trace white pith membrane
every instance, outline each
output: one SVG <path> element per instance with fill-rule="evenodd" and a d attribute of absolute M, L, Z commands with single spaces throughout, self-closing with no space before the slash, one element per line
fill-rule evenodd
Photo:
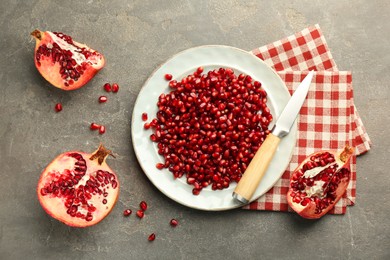
<path fill-rule="evenodd" d="M 100 67 L 99 63 L 101 60 L 101 55 L 93 50 L 86 46 L 81 44 L 77 45 L 78 43 L 74 41 L 73 40 L 73 45 L 67 42 L 53 33 L 48 31 L 47 33 L 49 34 L 53 41 L 57 43 L 61 49 L 66 50 L 70 50 L 72 53 L 72 57 L 76 62 L 79 66 L 80 65 L 84 62 L 88 63 L 94 67 Z M 95 54 L 87 58 L 81 52 L 82 47 L 83 48 L 84 48 L 88 51 Z M 46 45 L 49 49 L 53 47 L 50 43 Z"/>
<path fill-rule="evenodd" d="M 66 195 L 57 196 L 51 192 L 45 195 L 41 194 L 40 201 L 44 209 L 55 218 L 71 226 L 86 226 L 94 224 L 101 220 L 110 212 L 116 201 L 118 193 L 118 186 L 113 188 L 113 182 L 109 182 L 108 184 L 100 183 L 99 189 L 103 192 L 101 194 L 97 193 L 96 194 L 90 193 L 91 198 L 87 200 L 88 204 L 83 204 L 82 202 L 71 204 L 74 205 L 78 205 L 77 211 L 86 216 L 89 212 L 88 207 L 93 207 L 97 208 L 92 212 L 92 219 L 87 221 L 86 218 L 72 216 L 68 213 L 69 208 L 65 206 L 67 199 Z M 71 153 L 66 153 L 61 155 L 48 166 L 41 178 L 38 188 L 38 193 L 41 193 L 41 189 L 47 187 L 50 183 L 58 181 L 67 177 L 74 177 L 76 174 L 75 170 L 77 161 L 78 160 L 68 155 L 73 153 Z M 73 194 L 75 195 L 79 187 L 88 185 L 87 181 L 93 176 L 96 180 L 97 174 L 97 170 L 90 172 L 90 168 L 97 167 L 92 165 L 98 163 L 89 159 L 91 155 L 76 152 L 81 155 L 85 161 L 87 169 L 84 176 L 83 175 L 77 184 L 69 186 L 69 189 L 74 188 L 75 190 Z M 112 173 L 110 169 L 105 165 L 101 165 L 98 169 Z M 116 183 L 118 184 L 116 176 L 114 174 Z M 105 205 L 102 200 L 107 200 Z"/>

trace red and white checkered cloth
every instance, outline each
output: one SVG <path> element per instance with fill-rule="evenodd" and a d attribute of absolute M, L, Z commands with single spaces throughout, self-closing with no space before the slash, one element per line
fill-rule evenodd
<path fill-rule="evenodd" d="M 310 70 L 316 70 L 307 97 L 298 117 L 298 132 L 297 141 L 290 164 L 281 178 L 271 190 L 257 200 L 244 207 L 244 209 L 283 211 L 291 211 L 288 205 L 286 195 L 288 190 L 290 175 L 295 169 L 309 154 L 321 150 L 339 150 L 347 144 L 355 147 L 356 154 L 351 161 L 352 177 L 346 193 L 330 213 L 337 214 L 345 214 L 347 206 L 354 205 L 356 196 L 356 156 L 365 153 L 370 149 L 371 143 L 355 107 L 353 100 L 352 77 L 351 72 L 338 70 L 318 24 L 286 38 L 253 50 L 252 53 L 263 60 L 277 71 L 279 75 L 285 82 L 287 87 L 292 94 Z"/>

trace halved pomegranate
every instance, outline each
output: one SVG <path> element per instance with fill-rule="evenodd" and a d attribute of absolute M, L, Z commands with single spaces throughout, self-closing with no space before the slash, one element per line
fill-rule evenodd
<path fill-rule="evenodd" d="M 344 194 L 351 178 L 350 165 L 349 161 L 355 149 L 347 145 L 341 152 L 331 151 L 321 151 L 308 156 L 296 169 L 291 176 L 289 190 L 287 196 L 288 203 L 292 209 L 304 218 L 317 219 L 321 217 L 331 210 Z"/>
<path fill-rule="evenodd" d="M 76 151 L 72 151 L 61 154 L 50 163 L 42 173 L 38 183 L 37 191 L 39 200 L 44 210 L 54 218 L 70 226 L 77 227 L 86 227 L 96 224 L 105 218 L 110 212 L 116 203 L 119 193 L 119 182 L 116 175 L 110 167 L 105 162 L 106 157 L 112 153 L 101 145 L 93 154 Z"/>
<path fill-rule="evenodd" d="M 48 31 L 44 32 L 35 29 L 31 34 L 36 40 L 35 55 L 35 59 L 34 59 L 36 67 L 43 77 L 53 85 L 58 88 L 65 90 L 74 90 L 82 87 L 94 77 L 96 73 L 104 67 L 105 63 L 103 55 L 83 44 L 76 42 L 69 36 L 59 32 L 52 32 Z"/>

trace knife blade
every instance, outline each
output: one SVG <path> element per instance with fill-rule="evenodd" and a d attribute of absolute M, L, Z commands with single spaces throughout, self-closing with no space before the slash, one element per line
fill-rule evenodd
<path fill-rule="evenodd" d="M 233 193 L 233 198 L 243 203 L 249 203 L 253 195 L 265 173 L 273 157 L 282 138 L 288 134 L 306 98 L 314 72 L 311 70 L 300 84 L 288 102 L 275 124 L 270 134 L 268 134 L 266 138 L 254 156 L 236 187 Z"/>

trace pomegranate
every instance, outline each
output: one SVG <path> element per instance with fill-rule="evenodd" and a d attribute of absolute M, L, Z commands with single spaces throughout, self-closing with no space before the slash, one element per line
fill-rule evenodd
<path fill-rule="evenodd" d="M 342 151 L 321 151 L 308 156 L 296 169 L 291 176 L 289 190 L 287 196 L 288 203 L 292 209 L 304 218 L 317 219 L 329 212 L 344 194 L 351 178 L 350 165 L 349 161 L 355 149 L 347 145 Z"/>
<path fill-rule="evenodd" d="M 112 86 L 112 91 L 113 93 L 117 93 L 119 90 L 119 85 L 116 83 L 115 82 Z"/>
<path fill-rule="evenodd" d="M 36 67 L 43 77 L 53 85 L 58 88 L 65 90 L 74 90 L 80 88 L 90 81 L 94 77 L 96 73 L 104 67 L 105 63 L 103 55 L 83 44 L 76 42 L 69 36 L 59 32 L 52 32 L 48 31 L 44 32 L 35 29 L 31 34 L 36 40 L 35 55 L 35 59 L 34 59 Z"/>
<path fill-rule="evenodd" d="M 158 110 L 156 117 L 149 122 L 144 123 L 144 129 L 152 129 L 153 133 L 149 136 L 151 141 L 157 143 L 158 152 L 165 160 L 156 164 L 157 169 L 167 168 L 172 174 L 174 178 L 181 178 L 184 174 L 188 184 L 193 186 L 193 195 L 199 195 L 202 189 L 209 186 L 213 190 L 220 190 L 228 188 L 231 182 L 238 182 L 256 152 L 270 131 L 268 127 L 273 118 L 267 103 L 267 93 L 261 86 L 261 82 L 253 80 L 251 76 L 244 74 L 236 75 L 231 68 L 220 68 L 205 72 L 203 67 L 199 67 L 191 74 L 178 81 L 174 80 L 169 81 L 170 93 L 164 93 L 159 96 L 157 104 Z M 166 74 L 165 79 L 171 79 L 171 74 Z"/>
<path fill-rule="evenodd" d="M 149 235 L 148 240 L 150 241 L 154 241 L 156 237 L 155 233 L 153 233 Z"/>
<path fill-rule="evenodd" d="M 54 218 L 70 226 L 77 227 L 86 227 L 96 224 L 105 218 L 111 211 L 117 200 L 119 192 L 119 182 L 116 175 L 110 168 L 105 161 L 106 157 L 112 153 L 101 145 L 95 152 L 91 154 L 75 151 L 66 152 L 56 157 L 46 168 L 42 173 L 38 183 L 37 190 L 39 200 L 44 210 Z"/>

